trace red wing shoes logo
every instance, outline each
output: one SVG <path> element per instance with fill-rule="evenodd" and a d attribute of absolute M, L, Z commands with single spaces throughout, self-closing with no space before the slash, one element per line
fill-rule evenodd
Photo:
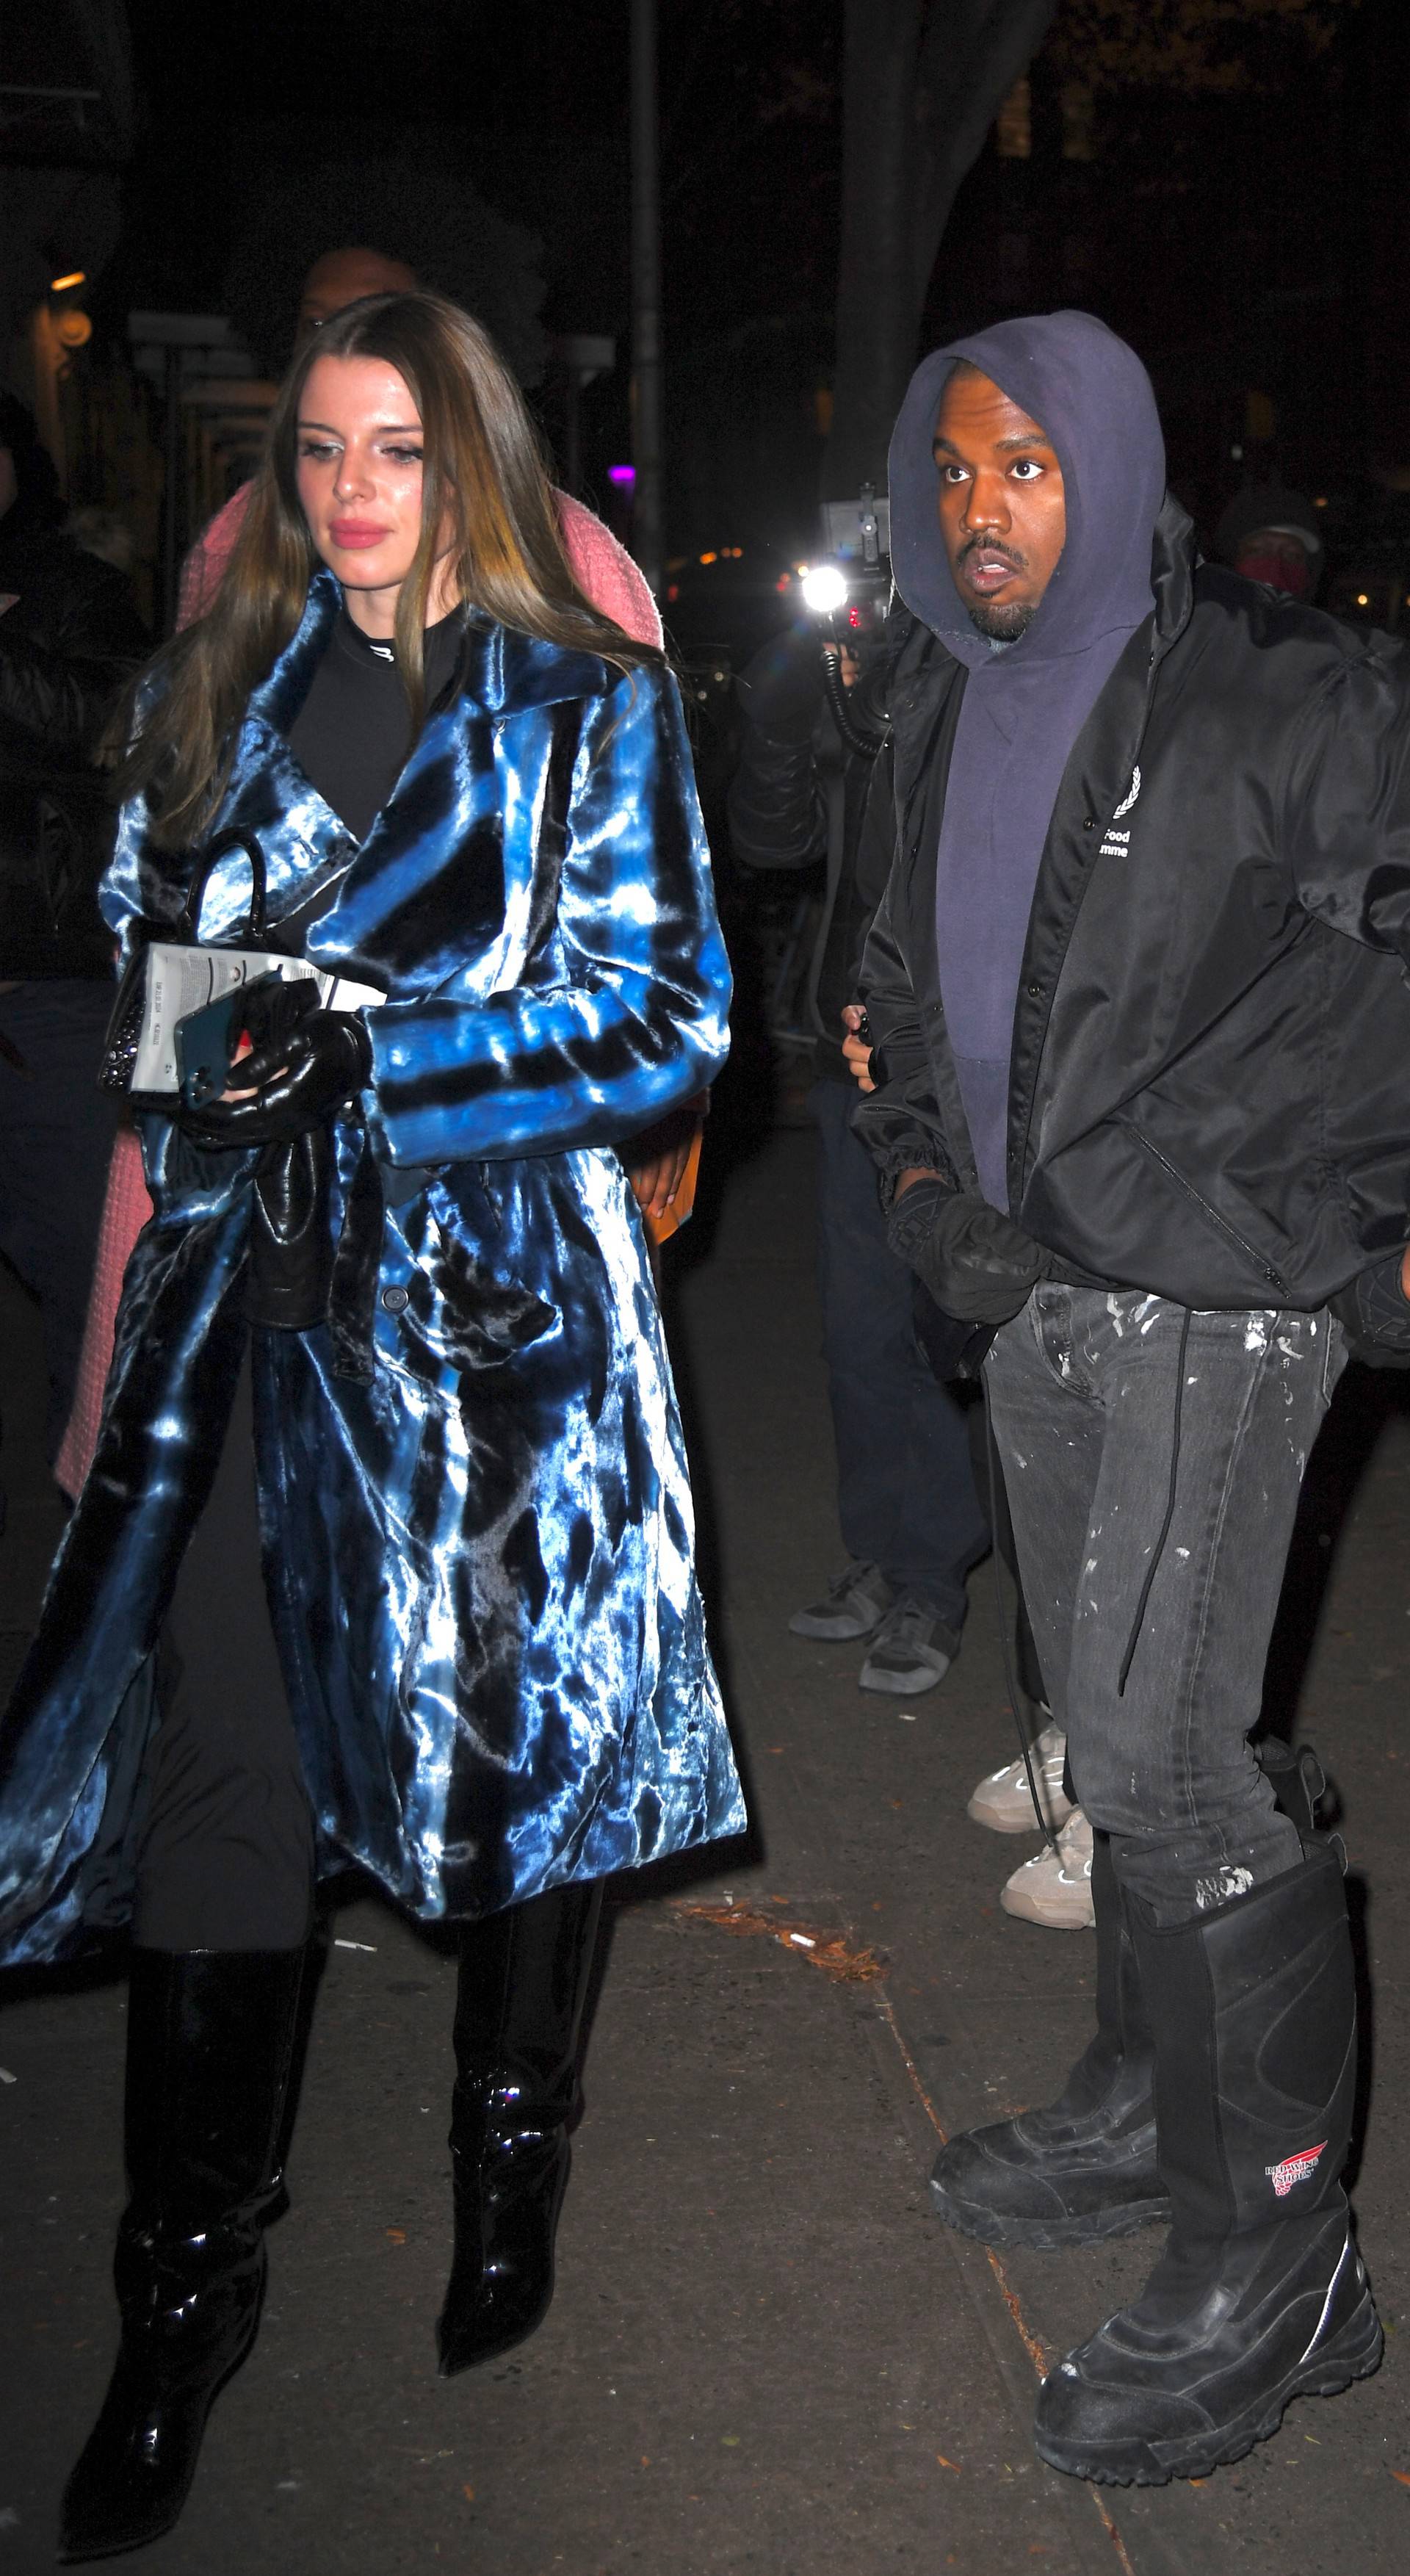
<path fill-rule="evenodd" d="M 1265 2169 L 1278 2198 L 1286 2197 L 1295 2185 L 1312 2174 L 1328 2143 L 1324 2141 L 1313 2147 L 1299 2152 Z"/>

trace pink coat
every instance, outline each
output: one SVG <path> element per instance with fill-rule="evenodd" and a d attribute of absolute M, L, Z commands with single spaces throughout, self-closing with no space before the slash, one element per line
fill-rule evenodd
<path fill-rule="evenodd" d="M 136 1133 L 126 1127 L 119 1132 L 110 1170 L 73 1410 L 55 1468 L 57 1481 L 74 1496 L 84 1481 L 96 1442 L 123 1278 L 133 1246 L 151 1213 Z M 637 640 L 661 646 L 663 633 L 655 601 L 639 569 L 610 531 L 590 510 L 561 491 L 555 495 L 565 549 L 576 583 L 593 604 Z M 177 623 L 183 627 L 207 612 L 214 599 L 245 514 L 252 485 L 238 488 L 193 546 L 183 569 Z"/>

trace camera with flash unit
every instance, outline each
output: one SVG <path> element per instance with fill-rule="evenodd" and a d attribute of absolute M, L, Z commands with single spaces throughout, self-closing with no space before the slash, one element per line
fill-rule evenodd
<path fill-rule="evenodd" d="M 834 721 L 847 749 L 864 758 L 874 759 L 886 738 L 890 717 L 863 673 L 851 689 L 845 681 L 856 676 L 856 662 L 843 671 L 843 651 L 854 653 L 883 625 L 891 606 L 892 588 L 888 499 L 877 500 L 873 485 L 863 484 L 857 502 L 824 504 L 822 515 L 826 553 L 803 573 L 800 584 L 803 602 L 818 627 L 824 683 Z"/>
<path fill-rule="evenodd" d="M 822 511 L 823 553 L 802 575 L 800 587 L 804 605 L 828 641 L 838 647 L 854 645 L 881 626 L 889 609 L 892 585 L 889 555 L 889 501 L 876 498 L 874 487 L 866 483 L 856 501 L 825 504 Z"/>

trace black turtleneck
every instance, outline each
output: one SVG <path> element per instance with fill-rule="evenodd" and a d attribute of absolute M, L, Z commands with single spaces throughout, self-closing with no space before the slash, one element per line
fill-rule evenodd
<path fill-rule="evenodd" d="M 407 703 L 390 643 L 373 642 L 355 625 L 343 607 L 289 738 L 296 759 L 309 781 L 362 843 L 405 766 L 411 746 Z M 435 706 L 457 672 L 465 624 L 457 610 L 424 633 L 425 681 L 427 710 Z"/>

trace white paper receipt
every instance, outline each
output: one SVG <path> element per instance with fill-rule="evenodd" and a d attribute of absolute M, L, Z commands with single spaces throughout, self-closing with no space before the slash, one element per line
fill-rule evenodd
<path fill-rule="evenodd" d="M 135 1093 L 175 1094 L 179 1088 L 174 1033 L 179 1022 L 236 987 L 274 971 L 285 980 L 313 979 L 318 988 L 321 1007 L 345 1011 L 381 1005 L 386 995 L 371 987 L 315 967 L 300 958 L 229 948 L 153 943 L 146 948 L 145 1014 L 132 1068 L 131 1087 Z"/>

